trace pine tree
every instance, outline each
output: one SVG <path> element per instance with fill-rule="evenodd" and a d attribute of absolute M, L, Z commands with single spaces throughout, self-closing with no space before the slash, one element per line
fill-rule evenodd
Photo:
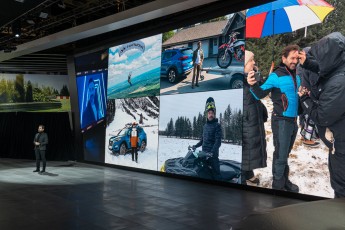
<path fill-rule="evenodd" d="M 16 95 L 15 98 L 15 102 L 24 102 L 25 98 L 24 82 L 24 78 L 23 74 L 20 74 L 16 75 L 15 87 L 15 91 Z"/>
<path fill-rule="evenodd" d="M 26 102 L 33 102 L 33 91 L 31 81 L 29 80 L 27 84 L 26 93 L 26 97 L 25 95 Z"/>

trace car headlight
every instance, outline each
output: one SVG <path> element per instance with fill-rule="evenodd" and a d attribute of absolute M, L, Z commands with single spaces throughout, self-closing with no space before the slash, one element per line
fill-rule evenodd
<path fill-rule="evenodd" d="M 165 163 L 164 163 L 161 168 L 160 170 L 161 172 L 165 172 Z"/>

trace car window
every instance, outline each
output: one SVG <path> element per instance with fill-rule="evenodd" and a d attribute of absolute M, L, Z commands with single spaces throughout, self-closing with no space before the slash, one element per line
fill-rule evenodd
<path fill-rule="evenodd" d="M 181 53 L 185 55 L 191 55 L 193 53 L 192 49 L 183 49 L 182 51 L 181 49 Z"/>
<path fill-rule="evenodd" d="M 171 57 L 173 57 L 178 53 L 176 51 L 172 51 L 171 53 Z"/>
<path fill-rule="evenodd" d="M 171 57 L 171 52 L 165 52 L 164 57 L 163 55 L 163 59 L 170 59 Z"/>

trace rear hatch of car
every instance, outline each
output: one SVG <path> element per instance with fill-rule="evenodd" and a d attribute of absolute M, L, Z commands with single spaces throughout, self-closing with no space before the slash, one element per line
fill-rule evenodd
<path fill-rule="evenodd" d="M 184 71 L 185 72 L 193 68 L 192 58 L 193 56 L 193 50 L 190 48 L 185 48 L 180 50 L 181 53 L 181 57 L 179 59 L 181 62 L 182 67 Z"/>

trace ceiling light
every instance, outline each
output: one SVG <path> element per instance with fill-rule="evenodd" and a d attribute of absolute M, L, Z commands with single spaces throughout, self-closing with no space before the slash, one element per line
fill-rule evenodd
<path fill-rule="evenodd" d="M 40 12 L 39 17 L 42 18 L 46 19 L 48 17 L 48 13 L 42 12 Z"/>
<path fill-rule="evenodd" d="M 31 19 L 27 19 L 26 22 L 31 25 L 34 25 L 36 23 Z"/>
<path fill-rule="evenodd" d="M 25 0 L 14 0 L 17 2 L 24 3 Z"/>

